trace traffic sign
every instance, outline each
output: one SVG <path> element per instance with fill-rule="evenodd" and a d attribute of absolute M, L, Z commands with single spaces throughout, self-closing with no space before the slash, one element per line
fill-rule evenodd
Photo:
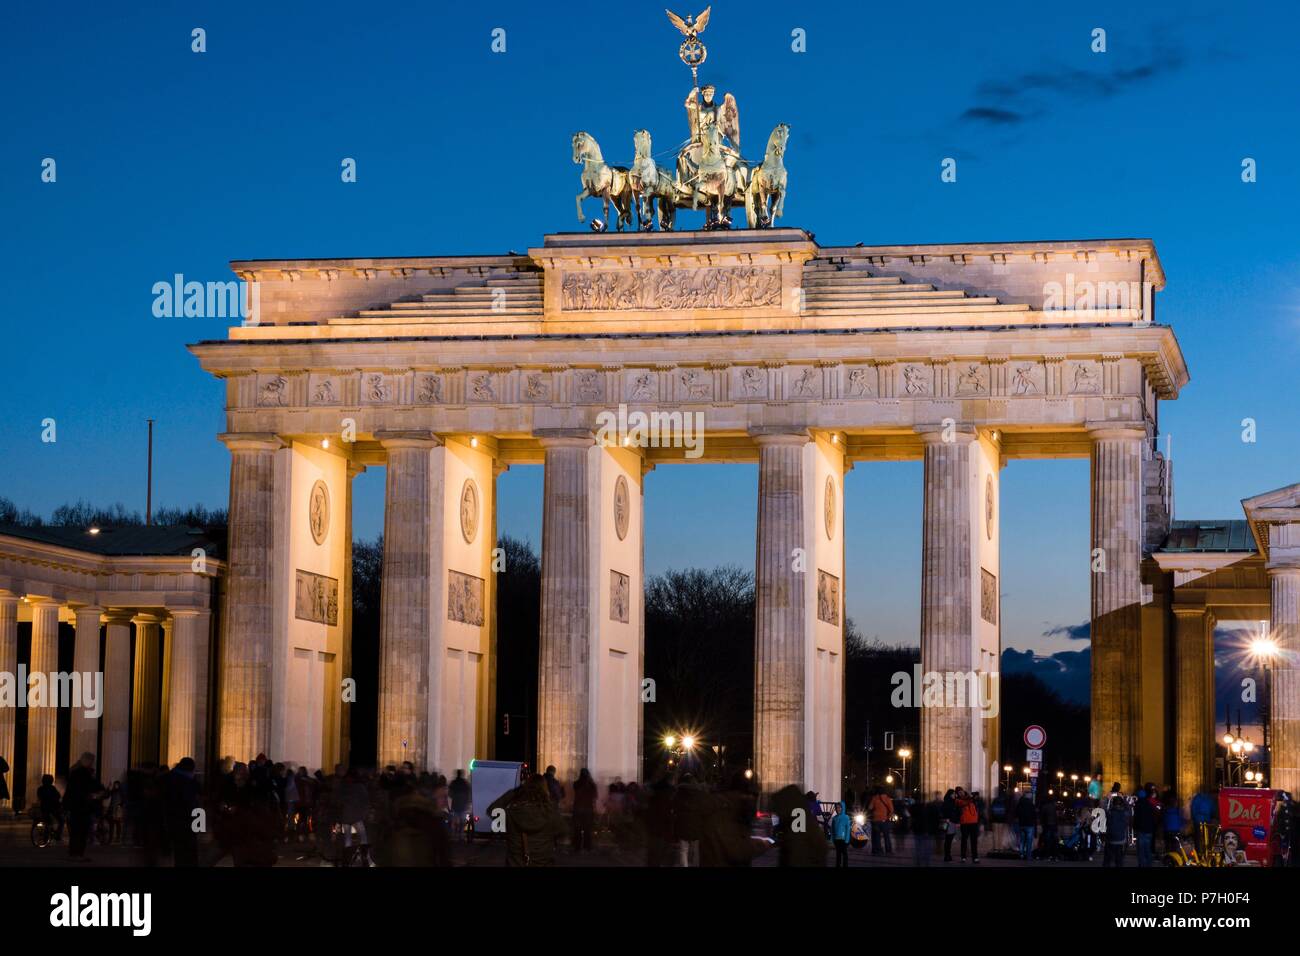
<path fill-rule="evenodd" d="M 1045 745 L 1047 737 L 1045 729 L 1042 726 L 1034 724 L 1027 727 L 1024 732 L 1024 742 L 1027 748 L 1034 749 L 1040 749 Z"/>
<path fill-rule="evenodd" d="M 1026 759 L 1033 763 L 1040 763 L 1043 759 L 1043 753 L 1042 749 L 1031 748 L 1026 750 L 1027 755 Z"/>

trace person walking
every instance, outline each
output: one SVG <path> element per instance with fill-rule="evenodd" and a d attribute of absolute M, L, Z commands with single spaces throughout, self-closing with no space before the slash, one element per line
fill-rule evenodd
<path fill-rule="evenodd" d="M 1105 835 L 1105 853 L 1103 863 L 1103 867 L 1123 867 L 1128 838 L 1130 822 L 1130 814 L 1127 804 L 1122 795 L 1115 794 L 1110 797 L 1106 812 Z"/>
<path fill-rule="evenodd" d="M 894 812 L 893 801 L 882 788 L 876 788 L 868 806 L 868 814 L 871 827 L 872 855 L 879 855 L 883 844 L 885 856 L 892 854 L 892 819 Z"/>
<path fill-rule="evenodd" d="M 832 817 L 831 824 L 832 838 L 835 851 L 835 866 L 848 868 L 848 850 L 851 837 L 852 821 L 844 802 L 839 802 L 837 813 Z"/>
<path fill-rule="evenodd" d="M 978 846 L 980 822 L 976 799 L 962 787 L 957 787 L 954 798 L 959 815 L 958 820 L 961 835 L 960 852 L 962 862 L 966 861 L 968 844 L 972 863 L 979 864 Z"/>
<path fill-rule="evenodd" d="M 1037 814 L 1032 798 L 1028 792 L 1022 792 L 1015 809 L 1015 816 L 1018 829 L 1020 856 L 1022 860 L 1031 860 L 1035 841 L 1037 822 Z"/>

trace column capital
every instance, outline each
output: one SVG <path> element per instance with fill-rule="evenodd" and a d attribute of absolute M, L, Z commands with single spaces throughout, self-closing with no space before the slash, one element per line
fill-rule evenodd
<path fill-rule="evenodd" d="M 927 444 L 943 444 L 962 445 L 972 443 L 977 436 L 974 426 L 953 424 L 948 426 L 941 424 L 926 424 L 914 426 L 914 430 L 919 438 Z"/>
<path fill-rule="evenodd" d="M 132 620 L 132 613 L 130 610 L 120 609 L 106 609 L 104 613 L 105 624 L 110 626 L 114 625 L 125 626 L 129 626 Z"/>
<path fill-rule="evenodd" d="M 1177 605 L 1172 606 L 1171 610 L 1177 617 L 1188 618 L 1200 617 L 1203 618 L 1208 617 L 1208 609 L 1203 606 L 1197 606 Z"/>
<path fill-rule="evenodd" d="M 807 429 L 792 429 L 787 426 L 783 427 L 777 426 L 760 426 L 749 429 L 749 434 L 755 443 L 761 447 L 779 445 L 805 445 L 813 439 Z"/>
<path fill-rule="evenodd" d="M 168 608 L 168 613 L 171 618 L 194 618 L 203 613 L 206 613 L 205 609 L 199 608 Z"/>
<path fill-rule="evenodd" d="M 51 596 L 27 594 L 24 598 L 27 603 L 34 608 L 37 607 L 50 607 L 59 608 L 63 606 L 64 602 Z"/>
<path fill-rule="evenodd" d="M 375 432 L 376 439 L 385 450 L 410 448 L 429 449 L 439 446 L 444 442 L 433 432 L 426 430 L 390 430 Z"/>
<path fill-rule="evenodd" d="M 551 428 L 546 429 L 535 429 L 532 436 L 537 439 L 544 449 L 563 447 L 587 447 L 594 446 L 596 442 L 594 434 L 588 429 L 580 428 Z"/>
<path fill-rule="evenodd" d="M 261 451 L 272 452 L 288 446 L 286 441 L 274 433 L 263 433 L 239 432 L 237 433 L 223 433 L 218 435 L 218 440 L 224 443 L 231 452 L 238 451 Z"/>
<path fill-rule="evenodd" d="M 153 624 L 161 624 L 162 618 L 160 615 L 149 612 L 136 612 L 129 620 L 137 626 Z"/>
<path fill-rule="evenodd" d="M 1265 567 L 1266 573 L 1270 579 L 1277 577 L 1300 577 L 1300 565 L 1295 558 L 1290 558 L 1267 562 Z"/>
<path fill-rule="evenodd" d="M 1146 440 L 1148 435 L 1146 426 L 1140 423 L 1124 422 L 1086 422 L 1085 426 L 1091 440 L 1095 441 L 1108 440 Z"/>

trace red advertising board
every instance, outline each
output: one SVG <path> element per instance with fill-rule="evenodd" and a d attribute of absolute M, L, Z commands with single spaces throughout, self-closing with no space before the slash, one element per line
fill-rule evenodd
<path fill-rule="evenodd" d="M 1277 791 L 1270 789 L 1248 788 L 1222 788 L 1219 793 L 1220 822 L 1226 858 L 1233 854 L 1238 863 L 1243 862 L 1240 854 L 1244 854 L 1244 860 L 1255 865 L 1268 866 L 1272 864 L 1273 822 L 1273 809 Z M 1231 865 L 1232 859 L 1224 859 Z"/>

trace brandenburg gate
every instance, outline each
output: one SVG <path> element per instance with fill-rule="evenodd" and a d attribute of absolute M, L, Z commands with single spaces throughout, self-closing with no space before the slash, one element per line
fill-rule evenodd
<path fill-rule="evenodd" d="M 370 465 L 386 467 L 378 759 L 449 771 L 491 754 L 494 727 L 496 476 L 516 463 L 544 466 L 537 758 L 568 780 L 584 765 L 600 780 L 639 779 L 643 674 L 643 477 L 655 466 L 703 461 L 759 464 L 754 763 L 761 784 L 839 793 L 843 739 L 846 470 L 863 463 L 908 459 L 924 461 L 920 648 L 925 672 L 996 674 L 1000 655 L 1000 470 L 1011 459 L 1075 457 L 1091 461 L 1091 552 L 1077 557 L 1092 582 L 1093 760 L 1129 789 L 1144 768 L 1144 727 L 1173 718 L 1144 704 L 1143 560 L 1169 532 L 1168 465 L 1156 450 L 1160 400 L 1176 398 L 1189 376 L 1172 329 L 1156 322 L 1155 295 L 1165 281 L 1153 243 L 1136 239 L 936 245 L 828 247 L 799 229 L 554 234 L 523 255 L 240 261 L 232 267 L 258 294 L 256 319 L 190 349 L 225 386 L 231 473 L 228 595 L 219 666 L 219 752 L 244 759 L 261 751 L 306 766 L 328 765 L 347 751 L 347 704 L 338 702 L 350 669 L 351 479 Z M 997 719 L 947 700 L 922 710 L 922 788 L 962 785 L 992 792 L 999 776 Z M 660 437 L 690 419 L 704 430 L 695 448 Z M 606 427 L 639 415 L 653 424 L 648 435 Z"/>

